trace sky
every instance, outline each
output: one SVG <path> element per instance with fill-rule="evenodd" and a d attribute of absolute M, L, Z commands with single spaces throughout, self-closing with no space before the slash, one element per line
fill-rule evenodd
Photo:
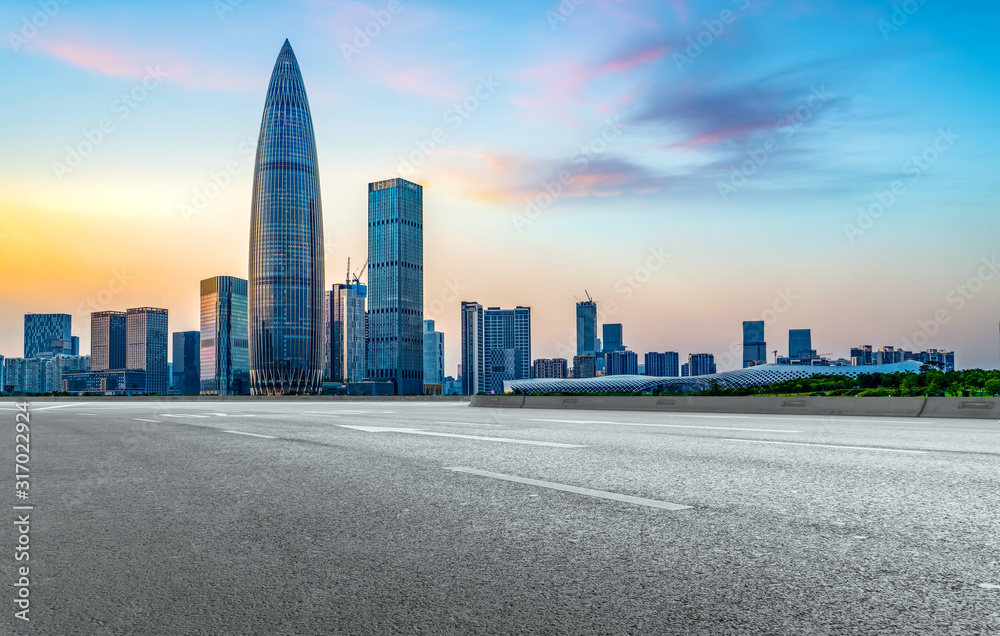
<path fill-rule="evenodd" d="M 502 3 L 212 0 L 141 3 L 42 0 L 5 2 L 0 9 L 3 147 L 0 166 L 0 356 L 23 354 L 23 313 L 70 313 L 84 353 L 89 352 L 89 312 L 145 306 L 169 308 L 171 332 L 199 329 L 199 280 L 218 275 L 247 276 L 252 163 L 269 75 L 283 41 L 289 38 L 304 77 L 317 138 L 324 212 L 327 285 L 341 281 L 366 260 L 367 182 L 400 176 L 424 185 L 425 313 L 445 335 L 447 375 L 460 363 L 460 303 L 532 307 L 533 358 L 575 354 L 575 302 L 588 294 L 600 303 L 600 323 L 621 323 L 630 350 L 715 353 L 721 370 L 739 367 L 742 320 L 765 320 L 768 351 L 788 352 L 788 329 L 810 327 L 817 352 L 843 358 L 857 345 L 953 349 L 959 369 L 1000 365 L 1000 262 L 996 160 L 1000 139 L 1000 46 L 995 35 L 1000 8 L 984 2 L 821 0 L 616 0 L 510 1 Z"/>

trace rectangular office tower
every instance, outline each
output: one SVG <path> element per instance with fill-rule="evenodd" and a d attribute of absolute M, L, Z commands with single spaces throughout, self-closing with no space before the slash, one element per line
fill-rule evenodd
<path fill-rule="evenodd" d="M 329 377 L 346 382 L 359 382 L 365 378 L 366 364 L 366 309 L 367 287 L 355 282 L 351 284 L 334 284 L 329 294 L 330 304 L 328 311 L 330 316 L 329 334 L 330 350 L 328 354 L 331 366 Z"/>
<path fill-rule="evenodd" d="M 623 343 L 623 327 L 621 323 L 612 323 L 602 325 L 603 341 L 602 353 L 620 352 L 625 350 Z"/>
<path fill-rule="evenodd" d="M 498 307 L 489 307 L 483 314 L 484 385 L 487 393 L 502 394 L 504 390 L 503 383 L 506 380 L 530 379 L 531 375 L 531 318 L 530 307 L 519 306 L 513 309 L 502 309 Z"/>
<path fill-rule="evenodd" d="M 200 393 L 212 395 L 246 395 L 250 394 L 249 377 L 249 348 L 247 280 L 229 276 L 218 276 L 200 281 Z"/>
<path fill-rule="evenodd" d="M 71 341 L 71 314 L 24 314 L 24 359 L 36 358 L 45 353 L 52 352 L 52 342 L 58 340 Z"/>
<path fill-rule="evenodd" d="M 568 364 L 566 358 L 554 358 L 552 359 L 538 359 L 533 362 L 532 369 L 532 378 L 539 379 L 563 379 L 569 377 L 568 370 Z"/>
<path fill-rule="evenodd" d="M 145 307 L 126 309 L 126 327 L 127 333 L 126 368 L 130 370 L 141 370 L 146 372 L 146 393 L 165 394 L 169 385 L 167 365 L 168 329 L 168 310 L 159 308 Z"/>
<path fill-rule="evenodd" d="M 444 379 L 444 333 L 435 330 L 435 320 L 425 320 L 423 336 L 424 356 L 424 385 L 443 385 Z"/>
<path fill-rule="evenodd" d="M 126 313 L 116 311 L 102 311 L 91 313 L 91 371 L 122 370 L 126 368 L 126 353 L 127 347 L 126 324 Z"/>
<path fill-rule="evenodd" d="M 814 356 L 815 352 L 812 347 L 811 338 L 811 329 L 789 329 L 789 358 L 794 359 L 810 359 Z"/>
<path fill-rule="evenodd" d="M 597 303 L 592 300 L 577 302 L 576 307 L 576 324 L 577 346 L 577 355 L 596 355 L 598 350 L 597 343 Z"/>
<path fill-rule="evenodd" d="M 484 390 L 484 366 L 483 309 L 481 305 L 475 302 L 463 301 L 461 307 L 461 359 L 460 372 L 463 395 L 474 395 Z"/>
<path fill-rule="evenodd" d="M 638 358 L 636 353 L 632 351 L 613 351 L 605 354 L 605 375 L 609 376 L 614 375 L 638 375 Z"/>
<path fill-rule="evenodd" d="M 699 376 L 715 374 L 717 370 L 716 364 L 714 358 L 714 354 L 699 353 L 697 354 L 689 354 L 688 363 L 685 365 L 688 371 L 687 376 Z"/>
<path fill-rule="evenodd" d="M 173 388 L 176 393 L 183 395 L 196 395 L 200 393 L 200 331 L 187 331 L 185 332 L 175 332 L 172 336 L 172 350 Z"/>
<path fill-rule="evenodd" d="M 390 380 L 395 386 L 397 394 L 423 394 L 423 257 L 422 186 L 399 178 L 370 183 L 368 187 L 368 252 L 369 262 L 368 277 L 369 333 L 367 343 L 367 377 L 373 380 Z"/>
<path fill-rule="evenodd" d="M 648 376 L 659 377 L 679 377 L 680 373 L 678 352 L 650 352 L 645 354 L 644 359 L 644 374 Z"/>
<path fill-rule="evenodd" d="M 743 321 L 743 368 L 746 368 L 759 365 L 766 363 L 766 345 L 764 333 L 765 324 L 763 320 L 757 321 Z"/>

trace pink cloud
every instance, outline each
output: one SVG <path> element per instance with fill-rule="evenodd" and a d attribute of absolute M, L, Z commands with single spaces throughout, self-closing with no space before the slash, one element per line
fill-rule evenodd
<path fill-rule="evenodd" d="M 107 76 L 140 80 L 152 73 L 168 82 L 173 82 L 196 88 L 216 90 L 259 88 L 262 80 L 258 77 L 251 77 L 209 65 L 198 63 L 189 63 L 176 53 L 160 51 L 144 51 L 134 47 L 120 45 L 113 47 L 103 44 L 96 44 L 77 36 L 63 34 L 59 36 L 39 37 L 32 41 L 30 50 L 74 66 Z"/>

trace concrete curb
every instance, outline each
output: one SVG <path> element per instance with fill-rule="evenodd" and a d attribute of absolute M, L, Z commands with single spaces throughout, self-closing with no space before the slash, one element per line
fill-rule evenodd
<path fill-rule="evenodd" d="M 825 416 L 914 417 L 989 419 L 1000 419 L 1000 398 L 902 397 L 777 397 L 627 396 L 525 396 L 515 395 L 495 396 L 480 395 L 471 397 L 470 407 L 646 411 L 707 413 L 786 414 Z"/>
<path fill-rule="evenodd" d="M 244 402 L 267 401 L 279 402 L 283 401 L 352 402 L 468 402 L 469 396 L 338 396 L 331 395 L 321 396 L 226 396 L 208 395 L 200 396 L 178 396 L 174 395 L 160 396 L 23 396 L 0 394 L 0 401 L 57 402 L 100 402 L 104 401 L 115 402 L 131 401 L 138 402 Z"/>

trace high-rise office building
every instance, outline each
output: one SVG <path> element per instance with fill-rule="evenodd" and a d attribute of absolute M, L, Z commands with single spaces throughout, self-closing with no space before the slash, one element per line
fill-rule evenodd
<path fill-rule="evenodd" d="M 580 355 L 574 356 L 573 363 L 572 376 L 579 379 L 586 378 L 592 378 L 596 377 L 596 356 L 591 354 Z"/>
<path fill-rule="evenodd" d="M 875 358 L 873 354 L 873 349 L 872 345 L 859 345 L 861 346 L 851 348 L 851 354 L 850 354 L 852 366 L 861 366 L 874 364 Z"/>
<path fill-rule="evenodd" d="M 435 330 L 435 320 L 424 320 L 423 344 L 424 350 L 424 385 L 443 385 L 444 379 L 444 333 Z"/>
<path fill-rule="evenodd" d="M 811 341 L 811 329 L 791 329 L 789 332 L 789 358 L 794 359 L 814 358 L 814 353 Z"/>
<path fill-rule="evenodd" d="M 537 359 L 533 362 L 532 369 L 532 378 L 541 379 L 561 379 L 568 378 L 568 366 L 566 358 L 555 358 L 551 359 Z"/>
<path fill-rule="evenodd" d="M 475 302 L 463 301 L 461 307 L 461 344 L 462 356 L 458 371 L 462 386 L 462 395 L 474 395 L 485 390 L 484 349 L 483 326 L 483 309 L 481 305 Z"/>
<path fill-rule="evenodd" d="M 632 351 L 613 351 L 604 354 L 605 360 L 605 375 L 634 375 L 638 374 L 638 358 L 636 353 Z"/>
<path fill-rule="evenodd" d="M 250 358 L 249 353 L 247 280 L 229 276 L 218 276 L 202 280 L 200 284 L 200 393 L 214 395 L 237 395 L 250 393 Z"/>
<path fill-rule="evenodd" d="M 393 381 L 397 394 L 423 394 L 423 213 L 422 186 L 400 178 L 395 178 L 368 184 L 368 278 L 369 330 L 367 354 L 367 374 L 369 378 Z"/>
<path fill-rule="evenodd" d="M 126 368 L 130 370 L 141 370 L 146 372 L 146 393 L 166 394 L 169 382 L 167 376 L 168 342 L 168 310 L 159 308 L 145 307 L 126 309 L 126 329 L 127 333 Z"/>
<path fill-rule="evenodd" d="M 659 377 L 679 377 L 679 354 L 676 352 L 651 352 L 644 355 L 644 374 L 648 376 Z"/>
<path fill-rule="evenodd" d="M 483 314 L 484 390 L 488 393 L 499 394 L 503 393 L 503 380 L 529 379 L 531 375 L 531 318 L 530 307 L 519 306 L 513 309 L 502 309 L 498 307 L 489 307 Z"/>
<path fill-rule="evenodd" d="M 71 341 L 71 314 L 29 314 L 24 315 L 24 358 L 38 358 L 39 354 L 52 351 L 52 341 L 59 340 Z"/>
<path fill-rule="evenodd" d="M 903 351 L 895 349 L 893 346 L 883 346 L 878 349 L 876 364 L 880 365 L 897 363 L 903 361 Z"/>
<path fill-rule="evenodd" d="M 611 324 L 604 324 L 602 327 L 603 338 L 601 351 L 606 354 L 612 352 L 624 351 L 623 338 L 623 328 L 621 323 L 613 323 Z"/>
<path fill-rule="evenodd" d="M 248 299 L 251 394 L 272 395 L 320 391 L 323 379 L 324 277 L 323 219 L 315 139 L 308 101 L 301 73 L 290 44 L 286 39 L 279 53 L 270 78 L 256 151 L 251 211 Z"/>
<path fill-rule="evenodd" d="M 330 332 L 329 336 L 330 350 L 328 356 L 331 361 L 330 377 L 347 382 L 358 382 L 366 377 L 367 316 L 366 311 L 367 287 L 355 281 L 349 284 L 334 284 L 329 294 L 330 302 Z"/>
<path fill-rule="evenodd" d="M 594 355 L 598 354 L 597 333 L 597 303 L 592 300 L 577 302 L 576 307 L 576 321 L 577 355 Z"/>
<path fill-rule="evenodd" d="M 117 370 L 126 368 L 127 335 L 126 330 L 126 313 L 117 311 L 103 311 L 91 313 L 91 371 Z"/>
<path fill-rule="evenodd" d="M 714 354 L 699 353 L 697 354 L 689 354 L 687 366 L 689 376 L 698 376 L 714 374 L 717 372 L 716 366 L 714 358 Z"/>
<path fill-rule="evenodd" d="M 200 331 L 187 331 L 185 332 L 175 332 L 172 336 L 172 380 L 173 390 L 182 395 L 196 395 L 200 393 Z"/>
<path fill-rule="evenodd" d="M 765 324 L 763 320 L 756 321 L 743 321 L 743 368 L 746 368 L 766 363 L 767 355 L 765 337 Z"/>

